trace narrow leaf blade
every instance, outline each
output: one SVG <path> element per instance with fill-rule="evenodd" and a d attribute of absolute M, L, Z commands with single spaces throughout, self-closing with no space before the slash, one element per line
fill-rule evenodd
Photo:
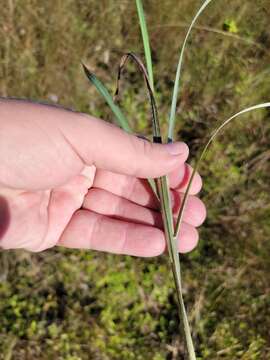
<path fill-rule="evenodd" d="M 192 184 L 196 171 L 198 171 L 199 166 L 201 162 L 205 156 L 208 149 L 211 144 L 224 127 L 228 125 L 231 121 L 248 112 L 260 109 L 269 108 L 270 108 L 270 102 L 266 102 L 268 103 L 264 103 L 249 107 L 242 110 L 232 116 L 225 121 L 213 132 L 208 141 L 204 147 L 198 160 L 193 169 L 192 175 L 191 176 L 186 190 L 183 199 L 178 215 L 177 220 L 175 231 L 175 237 L 178 237 L 181 225 L 183 219 L 183 215 L 190 188 Z"/>
<path fill-rule="evenodd" d="M 140 0 L 136 0 L 137 10 L 138 15 L 140 24 L 141 31 L 143 42 L 145 55 L 147 68 L 150 84 L 153 91 L 154 89 L 154 83 L 153 72 L 152 61 L 150 45 L 147 27 L 143 8 L 142 1 Z"/>
<path fill-rule="evenodd" d="M 90 82 L 95 86 L 98 91 L 102 96 L 105 100 L 111 109 L 114 114 L 119 125 L 121 127 L 127 132 L 131 132 L 131 129 L 128 122 L 126 118 L 119 107 L 115 104 L 113 99 L 107 89 L 97 77 L 83 64 L 82 65 L 85 73 Z"/>
<path fill-rule="evenodd" d="M 210 3 L 213 0 L 206 0 L 200 8 L 194 17 L 189 27 L 184 40 L 180 53 L 176 74 L 174 85 L 172 100 L 169 120 L 169 124 L 168 137 L 171 141 L 173 139 L 173 135 L 175 123 L 175 118 L 177 101 L 179 92 L 179 88 L 182 70 L 182 65 L 185 51 L 187 42 L 190 34 L 197 20 L 201 14 Z"/>

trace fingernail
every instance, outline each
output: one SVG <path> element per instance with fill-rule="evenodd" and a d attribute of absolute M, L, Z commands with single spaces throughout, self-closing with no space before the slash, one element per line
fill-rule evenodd
<path fill-rule="evenodd" d="M 174 142 L 176 143 L 172 143 L 164 145 L 166 148 L 167 152 L 171 155 L 178 155 L 186 153 L 189 151 L 188 147 L 185 143 L 181 142 Z"/>

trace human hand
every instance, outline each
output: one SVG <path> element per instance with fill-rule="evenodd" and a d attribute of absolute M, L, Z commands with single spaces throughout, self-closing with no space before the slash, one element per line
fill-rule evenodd
<path fill-rule="evenodd" d="M 0 247 L 7 249 L 22 248 L 32 251 L 41 251 L 57 245 L 73 248 L 83 248 L 145 257 L 159 255 L 165 251 L 165 241 L 158 205 L 145 178 L 153 178 L 168 174 L 173 202 L 173 213 L 177 214 L 192 168 L 185 163 L 188 156 L 188 148 L 183 142 L 166 145 L 154 144 L 126 133 L 113 125 L 81 113 L 77 113 L 55 107 L 31 103 L 24 101 L 1 99 L 0 105 Z M 190 191 L 180 235 L 179 251 L 186 252 L 191 250 L 196 246 L 198 239 L 197 227 L 205 220 L 206 212 L 204 205 L 195 195 L 200 191 L 202 183 L 200 176 L 196 174 Z"/>

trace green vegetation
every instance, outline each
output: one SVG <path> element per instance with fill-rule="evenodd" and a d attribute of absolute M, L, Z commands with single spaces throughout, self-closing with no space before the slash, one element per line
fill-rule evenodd
<path fill-rule="evenodd" d="M 176 299 L 166 256 L 155 259 L 141 259 L 82 251 L 55 249 L 39 254 L 31 254 L 21 251 L 0 253 L 1 278 L 0 289 L 0 359 L 63 359 L 67 360 L 92 359 L 131 359 L 156 360 L 181 358 L 183 343 L 179 341 L 178 332 Z M 270 355 L 270 290 L 269 285 L 270 263 L 270 200 L 269 187 L 270 173 L 269 148 L 270 132 L 269 111 L 257 111 L 246 115 L 226 129 L 214 144 L 201 168 L 204 181 L 202 196 L 208 207 L 208 218 L 200 233 L 201 239 L 198 249 L 189 255 L 181 256 L 184 279 L 184 291 L 197 351 L 201 359 L 239 359 L 243 360 L 268 359 Z M 86 81 L 80 63 L 82 59 L 113 92 L 117 67 L 122 53 L 131 50 L 140 55 L 144 53 L 134 4 L 129 1 L 64 1 L 10 0 L 6 2 L 0 1 L 2 9 L 0 16 L 0 92 L 2 96 L 24 97 L 52 102 L 56 100 L 61 104 L 111 120 L 111 111 Z M 177 135 L 191 146 L 191 158 L 195 158 L 210 131 L 235 112 L 247 106 L 268 101 L 270 92 L 270 51 L 269 8 L 267 0 L 251 2 L 232 1 L 225 5 L 216 0 L 199 20 L 192 34 L 183 69 L 182 102 L 176 113 Z M 161 111 L 162 128 L 166 129 L 171 92 L 180 45 L 191 19 L 201 2 L 196 0 L 168 0 L 160 2 L 144 1 L 152 46 L 158 105 Z M 131 64 L 121 103 L 135 132 L 150 134 L 151 124 L 144 86 L 135 68 Z"/>

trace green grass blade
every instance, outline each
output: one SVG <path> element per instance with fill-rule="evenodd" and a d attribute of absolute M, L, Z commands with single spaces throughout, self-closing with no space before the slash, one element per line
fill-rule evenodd
<path fill-rule="evenodd" d="M 145 56 L 149 80 L 152 89 L 154 92 L 154 79 L 153 74 L 152 61 L 150 45 L 147 27 L 143 8 L 142 1 L 140 0 L 136 0 L 137 11 L 139 19 L 142 37 L 143 41 Z"/>
<path fill-rule="evenodd" d="M 98 91 L 102 96 L 105 100 L 111 109 L 114 114 L 119 125 L 122 128 L 127 132 L 132 132 L 130 127 L 126 118 L 119 107 L 115 104 L 113 99 L 107 89 L 97 77 L 83 64 L 82 65 L 85 73 L 90 82 L 95 86 Z"/>
<path fill-rule="evenodd" d="M 270 108 L 270 102 L 266 102 L 268 103 L 264 103 L 249 107 L 235 114 L 222 123 L 212 134 L 204 147 L 202 152 L 194 168 L 190 179 L 186 190 L 184 195 L 180 210 L 178 215 L 177 220 L 175 231 L 175 237 L 178 237 L 180 228 L 182 222 L 183 216 L 184 211 L 190 188 L 195 175 L 196 171 L 198 171 L 199 166 L 207 151 L 209 147 L 213 141 L 223 128 L 227 125 L 233 120 L 237 118 L 237 117 L 246 113 L 254 110 L 266 108 Z"/>
<path fill-rule="evenodd" d="M 212 0 L 206 0 L 200 8 L 193 19 L 186 34 L 180 53 L 179 61 L 178 63 L 175 80 L 172 99 L 170 114 L 169 121 L 168 139 L 173 139 L 173 135 L 175 123 L 176 108 L 179 91 L 179 86 L 180 82 L 181 74 L 183 59 L 187 42 L 192 29 L 198 18 Z"/>

